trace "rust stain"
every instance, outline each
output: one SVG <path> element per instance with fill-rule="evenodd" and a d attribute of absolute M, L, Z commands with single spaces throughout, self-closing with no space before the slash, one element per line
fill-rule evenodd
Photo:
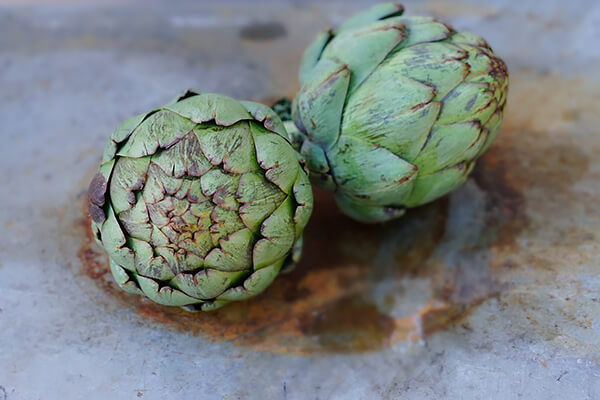
<path fill-rule="evenodd" d="M 521 295 L 514 276 L 531 276 L 552 281 L 559 264 L 561 249 L 596 240 L 597 235 L 577 225 L 564 225 L 556 232 L 548 229 L 563 212 L 572 212 L 581 202 L 569 194 L 571 187 L 590 171 L 590 158 L 570 133 L 579 119 L 589 118 L 593 110 L 578 106 L 577 115 L 561 112 L 565 100 L 582 88 L 575 83 L 528 71 L 513 73 L 511 94 L 503 128 L 496 142 L 478 162 L 465 193 L 480 195 L 483 200 L 479 210 L 469 203 L 461 205 L 447 198 L 410 211 L 402 219 L 381 225 L 361 225 L 345 217 L 338 210 L 330 193 L 315 191 L 315 211 L 305 233 L 305 246 L 302 260 L 294 270 L 279 277 L 262 295 L 245 302 L 235 303 L 211 313 L 189 313 L 179 309 L 159 306 L 142 297 L 126 294 L 113 283 L 104 253 L 93 241 L 87 214 L 79 220 L 76 229 L 84 237 L 79 252 L 83 274 L 121 304 L 147 319 L 173 329 L 200 336 L 207 340 L 223 340 L 255 349 L 279 353 L 305 354 L 335 352 L 361 352 L 383 349 L 399 341 L 420 339 L 455 325 L 485 300 L 495 296 L 527 314 L 526 323 L 548 334 L 559 330 L 548 328 L 545 318 L 532 308 L 535 292 Z M 457 218 L 465 213 L 471 216 L 464 228 L 456 229 Z M 543 247 L 522 247 L 518 238 L 525 238 Z M 480 231 L 473 235 L 470 221 L 482 222 Z M 423 285 L 422 289 L 410 291 L 416 285 Z"/>
<path fill-rule="evenodd" d="M 384 347 L 389 345 L 396 329 L 395 319 L 381 312 L 375 305 L 358 296 L 350 296 L 335 301 L 324 308 L 299 318 L 299 330 L 303 335 L 313 338 L 319 346 L 330 351 L 348 351 L 350 343 L 352 351 L 365 351 Z"/>
<path fill-rule="evenodd" d="M 323 224 L 333 227 L 333 231 L 316 226 L 306 233 L 311 239 L 306 244 L 306 256 L 294 271 L 281 277 L 262 295 L 251 301 L 236 303 L 211 313 L 191 313 L 175 308 L 162 307 L 140 297 L 125 294 L 112 282 L 106 258 L 102 250 L 94 243 L 88 217 L 78 220 L 79 228 L 85 230 L 86 238 L 78 253 L 84 273 L 121 302 L 134 309 L 141 315 L 179 330 L 216 339 L 233 341 L 272 351 L 284 351 L 295 342 L 299 343 L 295 350 L 300 353 L 319 351 L 330 342 L 333 351 L 345 348 L 360 351 L 379 347 L 393 325 L 393 320 L 375 312 L 376 308 L 359 298 L 367 283 L 368 259 L 373 253 L 368 251 L 359 256 L 360 251 L 347 253 L 339 246 L 340 240 L 330 244 L 330 238 L 336 235 L 345 239 L 351 232 L 350 227 L 356 228 L 357 224 L 339 214 L 330 198 L 319 202 Z M 327 340 L 334 333 L 328 333 L 336 325 L 348 331 L 348 340 L 338 346 Z M 376 229 L 371 228 L 359 234 L 366 240 Z M 311 339 L 315 335 L 324 337 L 320 342 Z M 323 253 L 323 246 L 329 247 L 331 251 Z M 361 319 L 355 321 L 351 318 L 361 314 Z M 340 320 L 340 310 L 345 310 Z M 330 321 L 335 315 L 335 322 Z"/>
<path fill-rule="evenodd" d="M 125 294 L 113 283 L 104 253 L 93 241 L 88 217 L 78 220 L 79 228 L 85 230 L 87 236 L 78 253 L 82 266 L 82 272 L 122 304 L 136 311 L 139 315 L 174 329 L 215 340 L 224 340 L 266 351 L 304 354 L 328 352 L 362 352 L 384 348 L 399 340 L 413 340 L 424 334 L 430 334 L 458 320 L 469 311 L 469 299 L 460 298 L 460 304 L 450 304 L 441 298 L 449 289 L 447 285 L 434 291 L 434 298 L 422 308 L 407 316 L 393 317 L 384 310 L 403 300 L 390 293 L 382 305 L 377 305 L 369 295 L 380 282 L 414 276 L 441 275 L 444 266 L 432 262 L 424 263 L 443 236 L 447 204 L 445 200 L 420 208 L 403 220 L 381 226 L 361 225 L 341 215 L 329 193 L 317 191 L 315 215 L 305 234 L 305 247 L 303 260 L 292 272 L 281 276 L 261 295 L 250 301 L 235 303 L 211 313 L 190 313 L 179 309 L 159 306 L 142 297 Z M 392 250 L 393 267 L 380 272 L 372 266 L 382 241 L 394 231 L 403 226 L 413 231 L 405 240 L 400 239 L 396 251 Z M 448 277 L 439 278 L 440 283 Z"/>
<path fill-rule="evenodd" d="M 487 193 L 486 210 L 487 225 L 494 231 L 494 249 L 507 251 L 514 247 L 516 236 L 527 227 L 528 221 L 524 214 L 525 206 L 525 199 L 522 193 L 524 189 L 518 168 L 514 158 L 519 158 L 519 153 L 511 154 L 511 149 L 504 149 L 499 146 L 492 146 L 480 159 L 472 174 L 472 178 L 480 188 Z"/>

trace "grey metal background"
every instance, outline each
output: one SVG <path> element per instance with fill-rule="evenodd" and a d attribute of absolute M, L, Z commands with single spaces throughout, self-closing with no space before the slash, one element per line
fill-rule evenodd
<path fill-rule="evenodd" d="M 297 86 L 296 67 L 303 49 L 317 31 L 365 7 L 369 2 L 241 1 L 197 2 L 189 0 L 162 2 L 110 1 L 0 0 L 0 400 L 71 399 L 442 399 L 600 399 L 600 3 L 594 0 L 511 1 L 507 0 L 404 1 L 408 14 L 431 14 L 484 36 L 509 66 L 511 83 L 506 118 L 500 135 L 465 186 L 447 198 L 410 212 L 403 220 L 381 226 L 364 228 L 338 214 L 327 195 L 319 191 L 303 262 L 292 275 L 281 277 L 265 294 L 247 304 L 231 306 L 208 316 L 163 309 L 117 291 L 106 273 L 105 258 L 88 237 L 83 206 L 86 188 L 110 131 L 127 116 L 158 106 L 186 87 L 199 87 L 243 98 L 266 100 L 293 93 Z"/>

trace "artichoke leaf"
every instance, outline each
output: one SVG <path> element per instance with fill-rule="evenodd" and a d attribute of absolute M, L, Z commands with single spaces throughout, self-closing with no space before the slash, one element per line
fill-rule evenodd
<path fill-rule="evenodd" d="M 215 248 L 208 253 L 205 259 L 205 266 L 223 271 L 238 271 L 247 270 L 252 267 L 252 253 L 253 237 L 252 233 L 249 229 L 244 228 L 229 235 L 219 240 L 219 248 Z"/>
<path fill-rule="evenodd" d="M 294 213 L 295 233 L 296 239 L 299 239 L 312 213 L 313 207 L 313 196 L 309 180 L 306 174 L 300 173 L 296 182 L 294 185 L 293 190 L 295 201 L 297 205 Z"/>
<path fill-rule="evenodd" d="M 117 151 L 117 155 L 123 157 L 131 157 L 138 158 L 154 154 L 158 148 L 168 148 L 183 138 L 195 125 L 192 121 L 177 114 L 166 110 L 160 110 L 147 118 L 135 129 L 121 148 Z"/>
<path fill-rule="evenodd" d="M 379 20 L 381 20 L 402 15 L 404 11 L 404 7 L 400 4 L 391 2 L 377 4 L 362 12 L 360 12 L 354 15 L 347 20 L 338 28 L 336 33 L 338 34 L 344 31 L 359 28 Z"/>
<path fill-rule="evenodd" d="M 283 123 L 278 115 L 269 107 L 263 104 L 249 101 L 240 101 L 241 104 L 245 106 L 248 111 L 256 121 L 260 122 L 268 130 L 274 132 L 289 140 L 287 132 Z"/>
<path fill-rule="evenodd" d="M 174 104 L 166 106 L 165 109 L 172 111 L 197 123 L 203 123 L 209 121 L 214 120 L 217 125 L 224 126 L 230 126 L 241 120 L 250 120 L 252 117 L 243 105 L 231 98 L 223 95 L 210 93 L 205 93 L 184 99 Z"/>
<path fill-rule="evenodd" d="M 477 83 L 463 82 L 449 93 L 443 101 L 442 109 L 438 118 L 438 124 L 449 124 L 461 122 L 466 122 L 471 120 L 474 113 L 487 105 L 493 98 L 493 93 L 487 90 L 487 84 Z"/>
<path fill-rule="evenodd" d="M 337 184 L 350 196 L 360 198 L 374 202 L 382 202 L 386 204 L 401 204 L 402 200 L 412 189 L 413 182 L 417 175 L 417 166 L 404 160 L 382 147 L 351 137 L 342 136 L 335 148 L 333 148 L 329 155 L 335 175 L 334 177 Z"/>
<path fill-rule="evenodd" d="M 222 164 L 224 170 L 229 172 L 238 174 L 258 169 L 252 138 L 249 132 L 250 128 L 247 122 L 243 121 L 225 129 L 218 128 L 214 129 L 195 129 L 203 153 L 212 165 L 217 165 Z"/>
<path fill-rule="evenodd" d="M 408 47 L 423 43 L 440 41 L 451 37 L 453 31 L 449 26 L 430 17 L 421 17 L 412 16 L 408 17 L 399 17 L 395 18 L 395 22 L 402 24 L 405 28 L 406 37 L 394 50 L 392 54 L 408 48 Z"/>
<path fill-rule="evenodd" d="M 336 192 L 335 199 L 338 206 L 345 214 L 360 222 L 367 223 L 371 223 L 384 222 L 401 216 L 405 213 L 405 209 L 402 207 L 388 206 L 383 206 L 365 202 L 360 199 L 351 198 L 345 195 L 341 192 Z"/>
<path fill-rule="evenodd" d="M 307 48 L 304 53 L 299 66 L 299 77 L 300 85 L 302 86 L 309 80 L 313 70 L 320 58 L 323 50 L 329 41 L 333 36 L 332 30 L 326 30 L 321 32 L 320 32 Z"/>
<path fill-rule="evenodd" d="M 144 186 L 146 178 L 146 173 L 151 158 L 145 157 L 143 158 L 119 158 L 115 164 L 109 185 L 109 192 L 112 206 L 117 214 L 132 207 L 136 201 L 135 191 L 141 190 Z"/>
<path fill-rule="evenodd" d="M 129 236 L 136 238 L 140 240 L 151 241 L 152 227 L 149 223 L 149 217 L 146 205 L 141 196 L 137 196 L 137 201 L 133 207 L 120 213 L 119 214 L 119 220 L 122 226 Z"/>
<path fill-rule="evenodd" d="M 178 290 L 168 286 L 161 287 L 157 282 L 152 279 L 140 276 L 137 277 L 140 288 L 146 296 L 155 302 L 163 305 L 174 306 L 182 306 L 192 304 L 201 303 L 202 300 L 189 296 Z"/>
<path fill-rule="evenodd" d="M 141 124 L 143 120 L 156 111 L 136 115 L 126 120 L 117 127 L 106 144 L 103 154 L 102 163 L 104 163 L 110 160 L 115 156 L 120 143 L 126 140 L 137 127 Z"/>
<path fill-rule="evenodd" d="M 134 259 L 136 271 L 139 275 L 161 280 L 166 280 L 170 279 L 174 276 L 168 264 L 162 256 L 154 258 L 154 251 L 151 245 L 147 242 L 133 238 L 129 238 L 127 241 L 128 245 L 134 253 L 135 257 Z"/>
<path fill-rule="evenodd" d="M 245 272 L 229 272 L 206 268 L 195 274 L 183 273 L 177 274 L 172 281 L 173 286 L 180 290 L 184 293 L 195 298 L 210 300 L 220 295 L 246 274 Z"/>
<path fill-rule="evenodd" d="M 256 173 L 245 173 L 240 179 L 237 191 L 237 200 L 243 204 L 238 211 L 239 215 L 245 226 L 254 232 L 258 231 L 263 221 L 282 203 L 286 196 L 279 188 L 265 178 L 263 174 Z"/>
<path fill-rule="evenodd" d="M 198 138 L 192 131 L 189 131 L 182 139 L 170 147 L 153 155 L 152 162 L 161 168 L 167 175 L 180 178 L 185 175 L 192 176 L 201 176 L 213 167 L 212 165 L 202 152 Z"/>
<path fill-rule="evenodd" d="M 211 219 L 214 223 L 210 228 L 210 234 L 213 244 L 217 245 L 221 239 L 232 233 L 244 228 L 245 226 L 241 219 L 237 210 L 226 210 L 215 206 L 211 214 Z"/>
<path fill-rule="evenodd" d="M 106 197 L 110 175 L 114 166 L 114 160 L 110 160 L 100 165 L 99 171 L 94 176 L 88 188 L 88 210 L 94 224 L 102 224 L 106 218 L 104 207 L 106 203 Z"/>
<path fill-rule="evenodd" d="M 303 158 L 307 160 L 306 165 L 311 174 L 325 174 L 329 172 L 330 168 L 325 151 L 321 146 L 307 139 L 303 143 L 300 152 Z"/>
<path fill-rule="evenodd" d="M 498 109 L 495 112 L 486 123 L 485 126 L 488 131 L 485 142 L 479 151 L 477 157 L 481 156 L 489 147 L 499 132 L 501 123 L 503 118 L 502 110 Z"/>
<path fill-rule="evenodd" d="M 405 203 L 407 207 L 413 207 L 430 202 L 454 190 L 463 184 L 466 180 L 469 173 L 474 165 L 473 163 L 468 164 L 463 162 L 439 171 L 429 175 L 421 176 L 416 181 L 411 195 L 406 199 Z"/>
<path fill-rule="evenodd" d="M 268 180 L 280 188 L 284 193 L 289 194 L 300 170 L 300 166 L 295 151 L 285 139 L 277 135 L 269 134 L 254 124 L 251 124 L 251 130 L 256 150 L 257 161 L 261 168 L 266 171 L 265 176 Z"/>
<path fill-rule="evenodd" d="M 392 68 L 403 75 L 434 89 L 435 91 L 435 97 L 431 100 L 436 101 L 442 100 L 450 91 L 463 82 L 469 73 L 469 67 L 466 63 L 456 60 L 448 60 L 436 62 L 432 62 L 424 61 L 419 64 L 419 69 L 409 63 L 414 62 L 406 53 L 416 47 L 400 52 L 396 57 L 392 57 L 381 69 Z"/>
<path fill-rule="evenodd" d="M 378 69 L 366 80 L 364 85 L 357 89 L 348 100 L 344 112 L 342 123 L 342 131 L 345 132 L 347 128 L 355 132 L 358 128 L 353 127 L 353 121 L 358 115 L 359 121 L 370 120 L 374 118 L 389 119 L 395 114 L 408 111 L 431 102 L 435 96 L 435 89 L 403 75 L 400 71 L 384 67 Z M 369 114 L 375 115 L 369 119 Z"/>
<path fill-rule="evenodd" d="M 342 111 L 346 100 L 348 88 L 351 76 L 347 66 L 330 60 L 321 60 L 311 72 L 308 85 L 303 86 L 296 96 L 292 111 L 294 119 L 299 115 L 303 126 L 309 138 L 316 143 L 327 147 L 334 143 L 339 135 Z"/>
<path fill-rule="evenodd" d="M 429 139 L 423 149 L 413 162 L 419 167 L 419 176 L 422 177 L 472 158 L 479 150 L 484 143 L 485 137 L 482 133 L 481 124 L 477 122 L 468 122 L 449 125 L 437 125 L 433 128 Z"/>
<path fill-rule="evenodd" d="M 441 107 L 441 102 L 431 102 L 407 109 L 399 109 L 388 114 L 382 113 L 383 108 L 378 108 L 374 105 L 364 104 L 364 109 L 352 108 L 356 111 L 352 117 L 345 118 L 343 130 L 347 136 L 351 136 L 383 147 L 400 157 L 409 161 L 413 160 L 421 150 L 426 141 L 428 136 L 438 117 Z"/>
<path fill-rule="evenodd" d="M 350 93 L 362 83 L 388 55 L 404 38 L 403 26 L 396 23 L 384 20 L 369 25 L 363 28 L 355 30 L 344 31 L 331 40 L 323 52 L 320 62 L 323 60 L 330 60 L 343 65 L 347 65 L 352 74 L 348 91 Z"/>
<path fill-rule="evenodd" d="M 199 95 L 205 92 L 201 91 L 203 90 L 192 88 L 188 88 L 177 95 L 168 102 L 167 102 L 165 106 L 170 106 L 183 100 L 187 98 Z"/>
<path fill-rule="evenodd" d="M 239 208 L 239 204 L 236 198 L 236 194 L 240 179 L 240 175 L 228 173 L 219 169 L 213 169 L 202 176 L 200 180 L 203 194 L 208 197 L 212 197 L 212 202 L 217 206 L 226 210 L 236 210 Z"/>
<path fill-rule="evenodd" d="M 129 272 L 120 266 L 111 258 L 109 258 L 109 263 L 112 274 L 116 282 L 121 289 L 128 293 L 135 294 L 143 294 L 142 290 L 138 287 L 137 281 L 133 280 Z"/>
<path fill-rule="evenodd" d="M 110 257 L 122 267 L 135 272 L 134 254 L 132 250 L 125 246 L 126 244 L 126 239 L 114 213 L 113 208 L 109 205 L 107 208 L 107 217 L 100 229 L 103 246 L 106 250 Z"/>
<path fill-rule="evenodd" d="M 263 223 L 260 231 L 263 238 L 256 243 L 253 250 L 253 261 L 254 269 L 257 270 L 271 264 L 275 263 L 277 260 L 285 258 L 292 248 L 295 238 L 295 227 L 293 220 L 292 200 L 289 196 Z"/>
<path fill-rule="evenodd" d="M 483 38 L 476 34 L 471 32 L 461 31 L 455 34 L 452 38 L 452 42 L 457 43 L 466 44 L 479 47 L 489 48 L 488 44 Z"/>
<path fill-rule="evenodd" d="M 165 199 L 165 195 L 174 195 L 180 190 L 184 183 L 184 179 L 180 179 L 170 176 L 156 164 L 151 162 L 148 168 L 148 171 L 146 175 L 146 181 L 141 193 L 144 200 L 148 205 L 158 203 Z"/>
<path fill-rule="evenodd" d="M 244 282 L 242 286 L 232 287 L 216 298 L 219 301 L 234 301 L 245 300 L 255 296 L 263 291 L 271 284 L 278 274 L 283 263 L 283 259 L 273 264 L 262 268 L 252 273 Z"/>

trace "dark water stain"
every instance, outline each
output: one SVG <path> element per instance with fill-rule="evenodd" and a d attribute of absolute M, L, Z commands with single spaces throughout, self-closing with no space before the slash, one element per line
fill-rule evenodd
<path fill-rule="evenodd" d="M 389 345 L 396 329 L 395 320 L 382 312 L 373 304 L 358 296 L 351 296 L 340 299 L 313 313 L 305 315 L 299 319 L 299 329 L 303 335 L 314 338 L 319 346 L 330 351 L 336 351 L 340 352 L 347 351 L 350 343 L 353 351 L 364 351 Z"/>
<path fill-rule="evenodd" d="M 285 25 L 280 22 L 274 21 L 270 21 L 266 22 L 255 22 L 241 28 L 239 32 L 239 36 L 244 39 L 254 41 L 263 41 L 279 39 L 287 36 L 287 31 Z"/>
<path fill-rule="evenodd" d="M 493 242 L 495 246 L 513 246 L 517 235 L 528 226 L 528 221 L 525 215 L 525 198 L 523 194 L 523 188 L 519 187 L 521 181 L 520 177 L 521 173 L 517 162 L 512 158 L 517 155 L 512 155 L 496 146 L 491 148 L 482 156 L 472 174 L 472 178 L 478 186 L 487 194 L 485 207 L 488 230 L 491 234 L 487 246 Z"/>

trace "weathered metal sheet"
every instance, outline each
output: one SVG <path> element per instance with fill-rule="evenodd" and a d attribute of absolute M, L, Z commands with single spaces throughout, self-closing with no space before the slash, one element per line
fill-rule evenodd
<path fill-rule="evenodd" d="M 158 305 L 118 290 L 109 274 L 104 254 L 90 238 L 84 196 L 110 130 L 126 116 L 163 103 L 186 85 L 247 98 L 264 99 L 294 93 L 297 60 L 313 32 L 364 7 L 365 3 L 274 2 L 258 6 L 235 1 L 212 3 L 160 3 L 137 9 L 135 3 L 39 5 L 36 1 L 0 8 L 0 136 L 0 205 L 0 400 L 49 398 L 354 399 L 483 398 L 600 399 L 600 102 L 599 6 L 594 0 L 560 3 L 463 0 L 455 2 L 405 2 L 408 14 L 433 13 L 459 27 L 480 32 L 507 62 L 512 80 L 503 130 L 464 187 L 448 197 L 412 211 L 398 221 L 378 226 L 363 226 L 340 215 L 328 193 L 316 192 L 315 212 L 305 236 L 304 258 L 294 271 L 281 277 L 259 298 L 200 315 Z"/>

